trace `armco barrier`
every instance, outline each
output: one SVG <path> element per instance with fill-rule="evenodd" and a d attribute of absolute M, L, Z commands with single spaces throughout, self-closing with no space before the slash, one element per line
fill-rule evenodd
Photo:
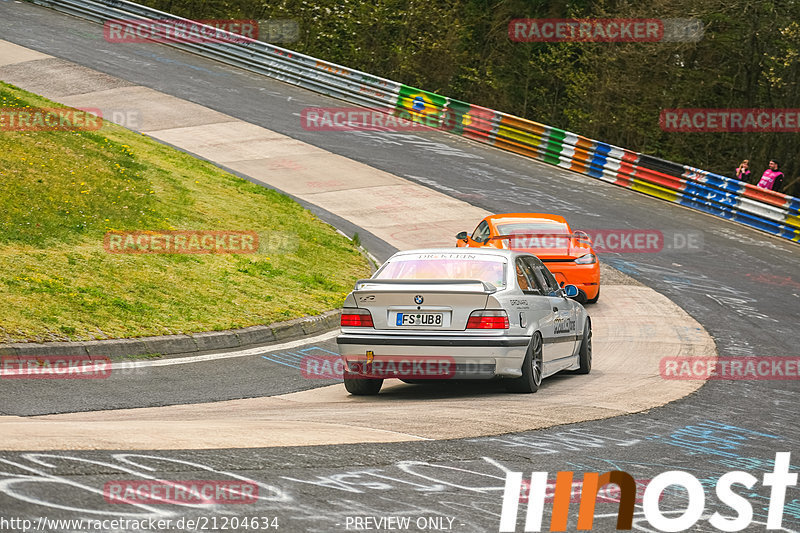
<path fill-rule="evenodd" d="M 217 30 L 219 34 L 231 39 L 218 42 L 173 42 L 169 45 L 371 109 L 382 110 L 393 109 L 395 113 L 427 125 L 643 193 L 710 214 L 738 222 L 796 242 L 800 241 L 800 199 L 760 188 L 723 176 L 628 150 L 515 116 L 449 98 L 301 54 L 266 43 Z M 30 0 L 35 3 L 97 22 L 132 19 L 185 22 L 185 19 L 124 0 Z"/>

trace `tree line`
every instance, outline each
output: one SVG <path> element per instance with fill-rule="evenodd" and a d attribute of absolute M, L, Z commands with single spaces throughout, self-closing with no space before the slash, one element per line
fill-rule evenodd
<path fill-rule="evenodd" d="M 800 0 L 653 0 L 647 4 L 622 0 L 369 0 L 141 0 L 146 5 L 189 18 L 295 19 L 300 25 L 300 40 L 284 46 L 307 54 L 458 99 L 510 113 L 616 145 L 732 177 L 741 160 L 749 158 L 752 171 L 750 182 L 756 182 L 772 158 L 778 160 L 784 173 L 783 192 L 800 195 L 800 153 L 797 133 L 733 133 L 715 132 L 695 133 L 664 131 L 658 121 L 663 109 L 690 108 L 730 109 L 735 108 L 800 108 Z M 508 37 L 509 21 L 519 18 L 690 18 L 702 21 L 703 37 L 696 41 L 660 42 L 515 42 Z"/>

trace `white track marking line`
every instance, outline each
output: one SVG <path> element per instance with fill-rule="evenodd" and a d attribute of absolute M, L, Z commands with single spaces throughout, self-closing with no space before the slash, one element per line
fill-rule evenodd
<path fill-rule="evenodd" d="M 354 428 L 363 429 L 370 432 L 378 432 L 385 433 L 402 436 L 425 441 L 432 441 L 436 439 L 434 439 L 397 431 L 376 428 L 365 426 L 352 425 L 344 423 L 337 425 L 337 427 L 350 428 Z M 365 440 L 364 444 L 368 444 L 370 442 Z"/>
<path fill-rule="evenodd" d="M 196 363 L 224 359 L 261 355 L 314 343 L 327 341 L 339 334 L 338 329 L 315 337 L 300 339 L 284 343 L 237 351 L 176 358 L 150 361 L 130 361 L 115 363 L 112 364 L 112 370 L 118 370 L 145 367 L 165 366 Z"/>
<path fill-rule="evenodd" d="M 499 462 L 489 457 L 483 455 L 482 459 L 483 459 L 488 463 L 496 467 L 502 471 L 506 473 L 510 473 L 511 471 L 510 469 L 503 465 Z"/>

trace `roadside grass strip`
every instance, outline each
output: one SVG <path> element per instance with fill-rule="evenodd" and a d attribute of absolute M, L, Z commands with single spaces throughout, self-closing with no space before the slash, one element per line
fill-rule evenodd
<path fill-rule="evenodd" d="M 288 197 L 224 172 L 215 166 L 107 121 L 98 129 L 3 129 L 0 133 L 0 306 L 0 343 L 32 341 L 36 342 L 138 337 L 229 329 L 269 323 L 320 313 L 340 306 L 356 279 L 369 276 L 368 263 L 351 242 Z M 196 232 L 218 235 L 242 234 L 258 244 L 244 254 L 197 250 Z M 0 109 L 68 109 L 49 100 L 0 82 Z M 169 253 L 158 253 L 158 245 L 182 232 L 186 238 Z M 148 252 L 131 253 L 144 234 Z M 124 234 L 110 242 L 118 248 L 109 249 L 109 235 Z"/>

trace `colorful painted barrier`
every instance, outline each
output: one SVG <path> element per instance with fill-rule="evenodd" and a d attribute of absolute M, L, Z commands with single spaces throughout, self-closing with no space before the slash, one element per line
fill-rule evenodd
<path fill-rule="evenodd" d="M 417 119 L 439 117 L 440 129 L 463 136 L 639 192 L 746 225 L 800 243 L 800 199 L 777 192 L 759 188 L 741 181 L 611 145 L 570 132 L 497 111 L 469 104 L 403 85 L 396 107 L 397 112 L 409 113 Z"/>

